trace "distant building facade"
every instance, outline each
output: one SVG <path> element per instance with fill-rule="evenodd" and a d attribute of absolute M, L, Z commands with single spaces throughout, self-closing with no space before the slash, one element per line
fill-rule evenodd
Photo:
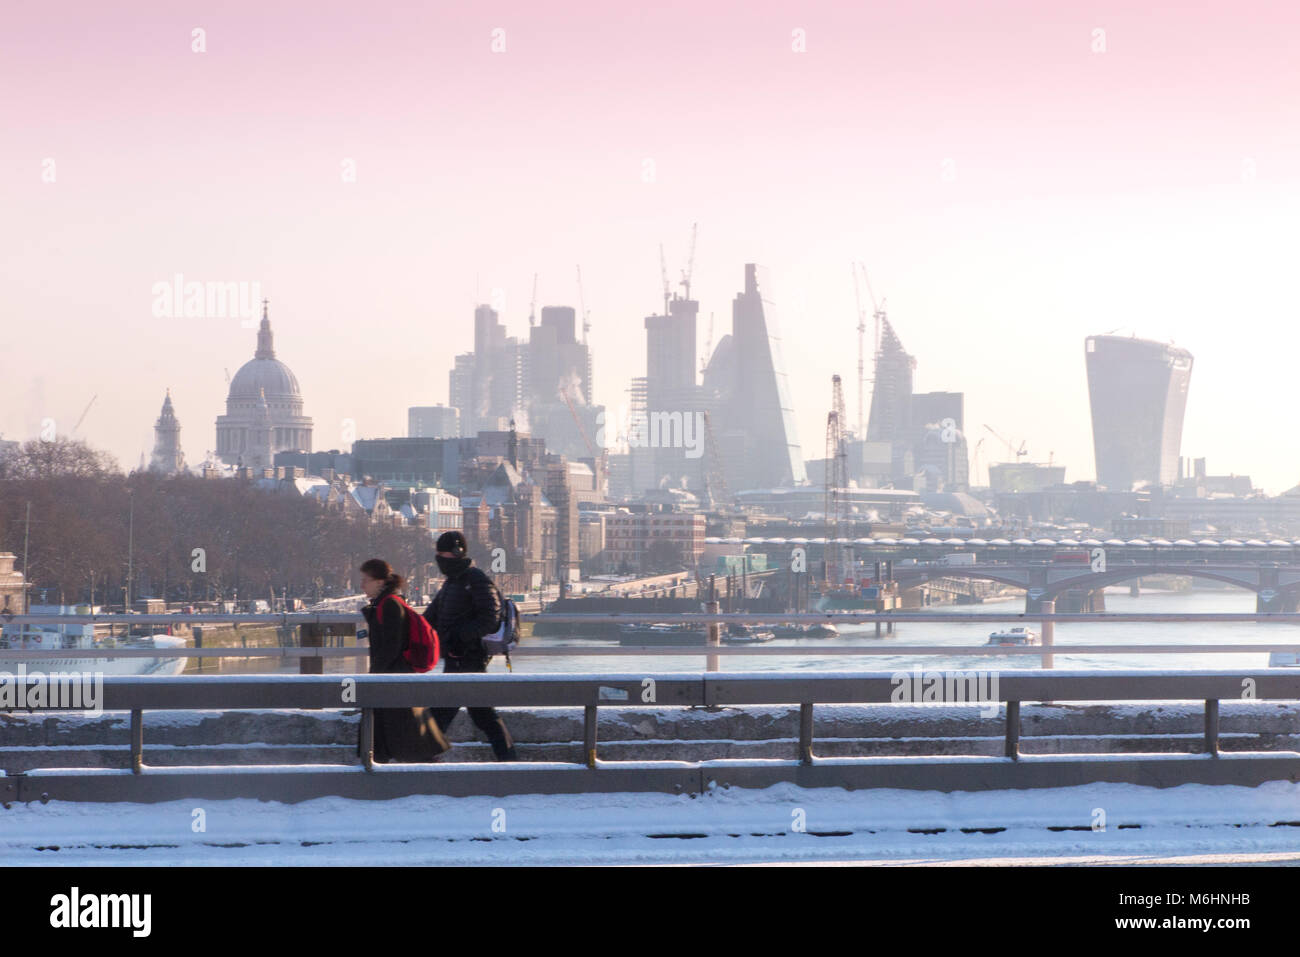
<path fill-rule="evenodd" d="M 429 438 L 440 439 L 455 438 L 460 437 L 459 410 L 454 407 L 435 405 L 436 406 L 412 407 L 408 409 L 408 438 Z"/>
<path fill-rule="evenodd" d="M 461 436 L 471 436 L 483 431 L 506 431 L 513 424 L 545 439 L 552 450 L 570 457 L 592 456 L 603 409 L 592 402 L 592 359 L 586 343 L 577 340 L 577 315 L 572 306 L 544 306 L 540 323 L 530 328 L 527 341 L 506 335 L 506 329 L 495 310 L 484 304 L 475 309 L 475 351 L 457 356 L 449 377 L 450 404 L 458 409 Z"/>
<path fill-rule="evenodd" d="M 666 511 L 633 511 L 621 509 L 605 514 L 605 570 L 612 573 L 623 572 L 641 573 L 668 570 L 678 565 L 694 569 L 704 551 L 707 519 L 703 514 Z"/>
<path fill-rule="evenodd" d="M 19 614 L 24 613 L 24 574 L 15 570 L 15 565 L 17 558 L 13 553 L 0 552 L 0 611 L 6 611 L 13 614 Z"/>

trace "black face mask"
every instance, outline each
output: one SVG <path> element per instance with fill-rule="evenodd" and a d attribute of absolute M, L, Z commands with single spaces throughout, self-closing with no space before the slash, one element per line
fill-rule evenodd
<path fill-rule="evenodd" d="M 466 571 L 471 566 L 471 561 L 468 557 L 458 558 L 449 558 L 442 556 L 436 556 L 436 562 L 443 575 L 447 577 L 454 577 Z"/>

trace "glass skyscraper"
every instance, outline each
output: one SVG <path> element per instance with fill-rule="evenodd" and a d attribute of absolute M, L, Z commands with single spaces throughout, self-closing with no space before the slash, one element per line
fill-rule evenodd
<path fill-rule="evenodd" d="M 1188 351 L 1160 342 L 1113 336 L 1096 336 L 1085 339 L 1085 350 L 1098 484 L 1114 490 L 1130 491 L 1136 483 L 1144 482 L 1154 486 L 1172 484 L 1177 478 L 1182 428 L 1193 359 Z"/>

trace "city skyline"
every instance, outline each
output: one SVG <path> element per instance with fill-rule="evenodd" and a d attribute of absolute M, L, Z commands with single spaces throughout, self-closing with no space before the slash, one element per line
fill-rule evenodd
<path fill-rule="evenodd" d="M 152 423 L 170 386 L 188 462 L 201 460 L 227 389 L 224 375 L 247 360 L 251 332 L 242 319 L 155 316 L 153 287 L 179 274 L 196 281 L 257 283 L 274 304 L 278 349 L 301 378 L 319 448 L 342 447 L 345 420 L 360 438 L 405 434 L 406 409 L 445 402 L 452 359 L 472 347 L 474 306 L 496 302 L 509 335 L 525 335 L 534 273 L 539 305 L 579 306 L 575 267 L 581 264 L 595 360 L 594 401 L 616 410 L 645 364 L 643 319 L 661 309 L 660 240 L 674 286 L 696 221 L 697 347 L 725 330 L 741 264 L 760 261 L 772 272 L 797 431 L 805 457 L 818 457 L 835 373 L 856 407 L 856 312 L 850 262 L 863 262 L 899 336 L 917 360 L 915 390 L 963 392 L 970 435 L 983 423 L 1067 467 L 1066 481 L 1095 477 L 1082 340 L 1119 329 L 1184 347 L 1198 358 L 1180 452 L 1250 476 L 1272 494 L 1297 484 L 1300 463 L 1277 437 L 1300 301 L 1289 280 L 1300 201 L 1300 153 L 1284 83 L 1298 52 L 1292 12 L 1253 17 L 1225 8 L 1172 15 L 1113 4 L 1062 4 L 1048 18 L 1034 4 L 924 4 L 892 10 L 794 9 L 781 4 L 655 7 L 630 30 L 619 13 L 576 7 L 412 12 L 402 23 L 357 22 L 340 7 L 289 5 L 268 13 L 247 2 L 199 12 L 158 4 L 128 27 L 106 9 L 54 2 L 84 28 L 66 33 L 46 11 L 19 9 L 0 44 L 0 75 L 13 88 L 39 75 L 41 84 L 7 115 L 0 200 L 16 228 L 0 237 L 10 336 L 0 430 L 6 440 L 36 438 L 47 418 L 66 436 L 95 397 L 76 436 L 112 452 L 127 469 L 152 447 Z M 413 374 L 391 383 L 372 372 L 403 347 Z M 194 29 L 205 30 L 205 52 L 192 50 Z"/>
<path fill-rule="evenodd" d="M 363 439 L 400 437 L 406 435 L 409 427 L 409 420 L 406 426 L 388 433 L 368 434 L 358 431 L 356 423 L 343 420 L 340 424 L 338 442 L 323 447 L 318 443 L 313 443 L 313 447 L 320 450 L 337 447 L 342 451 L 347 452 L 350 445 L 349 435 Z M 190 449 L 185 455 L 194 466 L 208 457 L 208 453 L 213 453 L 212 457 L 219 461 L 228 460 L 226 464 L 233 464 L 235 459 L 221 452 L 219 441 L 211 443 L 201 442 L 196 444 L 192 438 L 188 440 L 182 437 L 180 444 L 181 450 Z M 146 444 L 141 445 L 137 456 L 125 456 L 117 454 L 116 450 L 109 448 L 105 449 L 116 454 L 123 467 L 129 471 L 140 456 L 146 461 L 150 459 L 153 447 L 153 440 L 151 437 Z M 865 407 L 869 416 L 876 406 L 872 398 L 873 376 L 870 346 L 868 346 L 868 365 L 866 382 Z M 995 444 L 993 451 L 985 454 L 982 463 L 984 470 L 990 464 L 1001 461 L 1016 461 L 1015 455 L 1007 454 L 1004 459 Z M 514 328 L 520 323 L 511 324 L 506 316 L 497 316 L 506 333 L 525 331 L 530 328 L 527 317 L 523 318 L 523 330 Z M 263 350 L 269 348 L 263 341 L 267 333 L 265 328 L 257 335 L 258 349 L 254 358 L 274 358 L 274 352 L 263 357 Z M 399 416 L 404 419 L 409 419 L 408 410 L 417 406 L 397 408 L 386 408 L 385 417 L 394 418 Z M 851 377 L 846 373 L 844 376 L 846 396 L 856 398 L 856 376 Z M 452 399 L 447 389 L 443 389 L 444 395 L 426 404 L 447 407 Z M 204 413 L 199 416 L 204 424 L 197 429 L 193 429 L 186 434 L 193 435 L 194 431 L 211 432 L 211 428 L 207 423 L 213 419 Z M 1084 392 L 1086 398 L 1088 394 L 1088 376 L 1086 367 L 1080 371 L 1080 387 Z M 811 440 L 805 439 L 803 445 L 815 452 L 821 447 L 821 435 Z M 574 311 L 573 307 L 554 304 L 544 306 L 538 305 L 538 311 L 565 310 Z M 891 339 L 894 334 L 891 324 L 887 322 L 883 331 L 882 345 L 895 340 Z M 1073 473 L 1067 476 L 1067 481 L 1080 481 L 1080 470 L 1071 463 L 1066 465 Z M 609 451 L 627 451 L 624 443 L 610 441 L 605 448 Z M 38 437 L 36 434 L 24 436 L 10 436 L 1 434 L 5 439 L 23 441 Z M 719 340 L 726 332 L 715 327 L 713 344 L 716 349 Z M 1095 462 L 1091 458 L 1088 463 L 1090 475 L 1087 480 L 1096 480 L 1096 469 L 1092 467 Z M 174 387 L 168 384 L 165 388 L 167 406 L 171 407 L 171 394 Z M 525 427 L 523 430 L 546 439 L 544 431 Z M 806 417 L 796 400 L 796 415 L 801 423 Z M 103 447 L 84 434 L 78 433 L 75 437 L 87 439 L 92 446 Z M 1087 439 L 1089 446 L 1093 443 L 1093 427 L 1089 424 Z M 985 431 L 967 423 L 966 428 L 968 436 L 974 430 Z M 266 307 L 264 301 L 260 307 L 263 311 L 263 326 L 265 326 Z M 230 380 L 226 380 L 223 391 L 230 391 L 232 387 Z M 1138 342 L 1147 342 L 1134 332 L 1131 337 Z M 1021 439 L 1021 434 L 1013 428 L 1007 431 Z M 486 302 L 478 306 L 475 311 L 491 307 Z M 246 320 L 240 323 L 241 331 L 254 324 L 246 324 Z M 824 412 L 818 409 L 813 415 L 820 420 Z M 920 357 L 912 356 L 914 369 L 918 359 L 924 361 L 924 356 Z M 219 424 L 229 416 L 219 416 L 217 430 L 223 427 Z M 805 452 L 803 457 L 816 459 L 817 455 Z M 850 416 L 849 424 L 851 428 L 856 428 L 856 424 Z M 180 391 L 184 394 L 187 390 L 187 384 L 182 384 Z M 605 389 L 606 394 L 615 393 L 620 390 Z M 1183 453 L 1189 453 L 1185 445 L 1178 450 Z M 619 432 L 621 438 L 621 426 L 617 429 L 611 430 L 611 435 L 615 432 Z M 971 482 L 975 483 L 975 474 L 972 467 Z M 245 353 L 245 360 L 237 369 L 247 364 L 247 353 Z M 223 399 L 222 404 L 228 406 L 229 399 Z M 1086 340 L 1105 337 L 1088 336 Z M 707 358 L 701 350 L 700 355 L 701 360 Z M 471 340 L 469 352 L 473 353 L 473 344 Z M 626 386 L 622 391 L 625 397 L 628 390 Z M 197 449 L 199 443 L 203 446 L 202 450 Z M 249 336 L 249 332 L 244 331 L 243 336 Z M 449 363 L 448 373 L 454 363 Z M 1060 455 L 1055 457 L 1060 465 Z M 154 427 L 150 426 L 149 430 L 151 435 Z M 1174 346 L 1172 342 L 1163 345 Z M 622 402 L 626 407 L 626 397 Z M 614 413 L 611 409 L 611 422 Z M 228 366 L 224 371 L 229 374 Z M 937 346 L 942 349 L 942 342 Z M 61 431 L 55 434 L 64 435 Z M 1276 489 L 1278 493 L 1284 489 Z M 522 340 L 526 345 L 527 339 Z M 240 378 L 235 374 L 234 379 Z M 472 318 L 469 325 L 473 325 Z M 973 440 L 968 444 L 973 445 Z M 976 434 L 976 438 L 982 437 Z M 600 404 L 598 399 L 596 405 Z M 775 284 L 779 287 L 779 282 Z"/>

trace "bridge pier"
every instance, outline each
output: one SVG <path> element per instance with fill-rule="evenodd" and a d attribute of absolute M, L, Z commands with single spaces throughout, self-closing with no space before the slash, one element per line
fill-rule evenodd
<path fill-rule="evenodd" d="M 1129 596 L 1135 598 L 1140 597 L 1141 587 L 1141 580 L 1139 579 L 1131 582 L 1129 589 Z"/>
<path fill-rule="evenodd" d="M 1256 613 L 1293 613 L 1300 609 L 1300 596 L 1292 592 L 1285 592 L 1269 588 L 1264 588 L 1256 594 Z"/>

